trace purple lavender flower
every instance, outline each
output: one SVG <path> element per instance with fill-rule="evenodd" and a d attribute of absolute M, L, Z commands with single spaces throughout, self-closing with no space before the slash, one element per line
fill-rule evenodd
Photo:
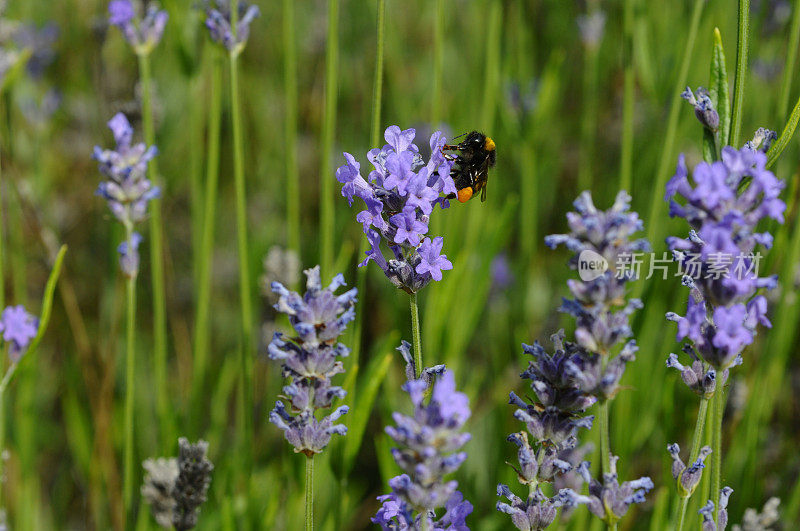
<path fill-rule="evenodd" d="M 9 346 L 9 357 L 12 363 L 17 363 L 21 358 L 25 350 L 37 333 L 39 322 L 37 318 L 27 312 L 21 304 L 16 306 L 9 306 L 5 308 L 0 316 L 0 331 L 4 340 Z"/>
<path fill-rule="evenodd" d="M 15 32 L 14 40 L 19 48 L 29 50 L 30 54 L 25 66 L 29 76 L 35 80 L 40 80 L 43 76 L 48 66 L 54 61 L 55 57 L 54 45 L 59 36 L 59 27 L 53 22 L 45 24 L 41 29 L 34 24 L 24 24 Z"/>
<path fill-rule="evenodd" d="M 670 215 L 684 217 L 691 228 L 687 239 L 671 237 L 666 240 L 685 274 L 683 283 L 691 289 L 685 317 L 669 312 L 667 318 L 678 323 L 678 341 L 687 338 L 691 341 L 690 355 L 701 364 L 691 369 L 694 377 L 672 355 L 668 364 L 680 369 L 688 386 L 706 396 L 714 390 L 706 385 L 698 387 L 699 382 L 710 384 L 707 364 L 727 379 L 727 370 L 741 362 L 741 352 L 753 341 L 758 323 L 770 327 L 766 314 L 766 299 L 756 292 L 762 288 L 772 289 L 777 283 L 776 277 L 759 277 L 756 245 L 771 246 L 771 234 L 756 232 L 756 225 L 764 218 L 771 218 L 781 223 L 786 206 L 779 196 L 785 184 L 766 168 L 766 154 L 755 149 L 772 136 L 765 130 L 757 134 L 752 144 L 739 150 L 729 147 L 722 148 L 722 161 L 698 164 L 691 175 L 694 186 L 690 183 L 685 158 L 681 155 L 675 175 L 667 185 L 665 200 L 670 201 Z M 678 203 L 676 197 L 684 198 L 685 204 Z"/>
<path fill-rule="evenodd" d="M 161 39 L 168 19 L 167 11 L 160 10 L 157 4 L 153 3 L 148 4 L 144 17 L 137 21 L 136 10 L 131 0 L 113 0 L 108 4 L 109 23 L 119 28 L 127 42 L 131 45 L 136 53 L 140 55 L 148 55 L 157 46 Z"/>
<path fill-rule="evenodd" d="M 537 485 L 527 499 L 523 500 L 517 496 L 505 485 L 499 484 L 497 488 L 497 495 L 505 497 L 512 503 L 497 502 L 496 509 L 511 516 L 512 523 L 519 531 L 537 531 L 545 529 L 554 521 L 557 514 L 557 509 L 564 504 L 559 497 L 546 498 Z"/>
<path fill-rule="evenodd" d="M 644 239 L 630 240 L 631 236 L 643 228 L 637 213 L 629 211 L 631 198 L 626 192 L 619 192 L 612 207 L 606 211 L 597 211 L 588 192 L 583 192 L 574 203 L 576 211 L 566 214 L 571 233 L 546 236 L 545 242 L 551 249 L 564 244 L 573 254 L 569 263 L 582 274 L 582 281 L 570 280 L 568 285 L 574 299 L 565 299 L 560 310 L 576 318 L 575 339 L 584 352 L 574 359 L 568 368 L 573 379 L 581 382 L 581 388 L 601 401 L 611 398 L 615 393 L 626 363 L 633 360 L 637 348 L 634 340 L 626 341 L 632 333 L 629 323 L 629 316 L 643 305 L 637 298 L 626 302 L 626 283 L 638 276 L 633 264 L 634 253 L 650 250 L 649 243 Z M 590 276 L 583 275 L 582 262 L 586 256 L 603 259 L 609 268 Z M 624 345 L 616 357 L 604 362 L 624 340 Z"/>
<path fill-rule="evenodd" d="M 776 132 L 760 126 L 755 133 L 753 139 L 745 143 L 745 147 L 746 147 L 754 151 L 759 151 L 766 153 L 770 148 L 772 144 L 778 137 Z"/>
<path fill-rule="evenodd" d="M 212 40 L 222 45 L 233 55 L 237 55 L 243 51 L 249 37 L 250 25 L 261 13 L 257 5 L 248 5 L 242 1 L 237 1 L 237 22 L 234 29 L 232 25 L 231 3 L 235 0 L 217 0 L 213 3 L 207 2 L 205 9 L 207 16 L 205 23 Z"/>
<path fill-rule="evenodd" d="M 467 457 L 467 453 L 458 451 L 470 438 L 470 434 L 459 432 L 470 415 L 468 399 L 464 394 L 456 391 L 454 377 L 451 371 L 444 371 L 440 379 L 434 383 L 429 403 L 424 403 L 424 397 L 429 384 L 422 380 L 410 380 L 402 387 L 409 394 L 414 406 L 413 417 L 395 413 L 393 418 L 396 425 L 387 427 L 386 432 L 399 446 L 391 450 L 393 458 L 404 473 L 388 481 L 393 493 L 379 498 L 383 504 L 372 521 L 385 529 L 438 529 L 467 529 L 464 519 L 472 512 L 472 505 L 457 491 L 458 481 L 445 481 L 443 477 L 458 469 Z M 444 506 L 446 511 L 442 518 L 437 518 L 436 511 Z"/>
<path fill-rule="evenodd" d="M 284 388 L 281 398 L 289 403 L 291 414 L 283 402 L 278 400 L 270 415 L 270 420 L 285 432 L 285 437 L 297 452 L 301 452 L 310 457 L 322 451 L 328 444 L 333 434 L 346 435 L 347 427 L 333 423 L 350 410 L 347 406 L 341 406 L 320 420 L 315 415 L 316 410 L 330 408 L 335 399 L 343 399 L 346 393 L 341 387 L 331 385 L 331 377 L 344 371 L 342 364 L 337 358 L 348 356 L 349 349 L 336 341 L 355 316 L 354 309 L 357 291 L 353 289 L 337 296 L 334 292 L 345 283 L 342 274 L 336 275 L 330 285 L 324 289 L 321 284 L 320 267 L 305 270 L 307 278 L 307 291 L 303 296 L 288 289 L 278 282 L 272 282 L 272 289 L 280 297 L 274 308 L 287 315 L 297 337 L 287 339 L 277 331 L 267 349 L 270 359 L 281 362 L 284 374 L 292 379 Z"/>
<path fill-rule="evenodd" d="M 160 190 L 147 179 L 146 174 L 148 163 L 157 153 L 155 146 L 147 147 L 144 143 L 132 144 L 133 130 L 124 114 L 118 113 L 108 123 L 116 142 L 116 149 L 112 150 L 95 147 L 93 156 L 99 163 L 99 171 L 109 179 L 99 184 L 96 194 L 105 198 L 113 214 L 128 228 L 146 217 L 148 202 L 160 195 Z"/>
<path fill-rule="evenodd" d="M 441 152 L 446 139 L 441 132 L 435 132 L 430 139 L 431 158 L 426 163 L 419 154 L 419 149 L 413 142 L 416 133 L 414 129 L 401 130 L 398 126 L 389 126 L 385 132 L 386 145 L 369 151 L 367 158 L 374 168 L 365 179 L 360 172 L 360 164 L 350 153 L 344 153 L 346 163 L 337 169 L 336 178 L 342 185 L 342 193 L 351 206 L 356 196 L 364 202 L 366 209 L 358 213 L 356 218 L 362 225 L 370 246 L 365 260 L 358 265 L 364 267 L 370 261 L 374 261 L 395 286 L 410 293 L 416 293 L 432 280 L 442 280 L 442 270 L 452 269 L 452 264 L 442 252 L 443 237 L 424 237 L 428 234 L 430 216 L 437 204 L 442 208 L 450 207 L 446 195 L 457 192 L 450 174 L 452 163 Z M 385 243 L 395 257 L 388 260 L 384 257 L 380 242 Z"/>
<path fill-rule="evenodd" d="M 680 96 L 694 107 L 696 117 L 702 125 L 711 131 L 716 132 L 719 127 L 719 115 L 715 108 L 708 92 L 705 88 L 701 87 L 697 89 L 697 94 L 696 96 L 688 86 Z"/>
<path fill-rule="evenodd" d="M 579 465 L 577 470 L 589 487 L 589 496 L 581 495 L 570 489 L 564 489 L 559 492 L 558 496 L 566 506 L 573 506 L 584 503 L 592 513 L 610 526 L 614 524 L 626 514 L 630 505 L 636 503 L 643 503 L 645 499 L 645 494 L 655 487 L 650 477 L 644 477 L 619 484 L 616 469 L 617 456 L 610 455 L 610 472 L 603 475 L 603 483 L 592 478 L 589 469 L 589 462 L 585 461 Z"/>
<path fill-rule="evenodd" d="M 716 524 L 715 521 L 715 505 L 712 500 L 708 500 L 705 506 L 698 511 L 703 517 L 702 531 L 724 531 L 727 525 L 728 520 L 727 507 L 730 496 L 733 492 L 732 488 L 726 486 L 721 489 L 719 494 L 718 507 L 716 514 Z"/>
<path fill-rule="evenodd" d="M 129 277 L 136 277 L 139 269 L 140 260 L 138 248 L 142 240 L 141 234 L 133 232 L 129 241 L 125 241 L 119 244 L 118 249 L 120 266 L 124 274 Z"/>
<path fill-rule="evenodd" d="M 673 460 L 671 470 L 673 477 L 676 481 L 678 492 L 681 497 L 686 498 L 690 497 L 701 480 L 705 459 L 713 452 L 709 446 L 705 446 L 700 449 L 699 454 L 695 462 L 691 464 L 687 467 L 680 457 L 680 448 L 677 443 L 672 443 L 666 448 Z"/>

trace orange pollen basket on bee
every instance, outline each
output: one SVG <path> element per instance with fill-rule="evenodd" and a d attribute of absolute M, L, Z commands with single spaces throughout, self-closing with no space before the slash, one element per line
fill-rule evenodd
<path fill-rule="evenodd" d="M 468 187 L 458 190 L 457 197 L 459 202 L 464 203 L 468 201 L 473 195 L 473 191 L 472 187 Z"/>
<path fill-rule="evenodd" d="M 487 151 L 494 151 L 495 149 L 495 144 L 493 140 L 489 137 L 486 137 L 485 142 L 484 149 Z"/>

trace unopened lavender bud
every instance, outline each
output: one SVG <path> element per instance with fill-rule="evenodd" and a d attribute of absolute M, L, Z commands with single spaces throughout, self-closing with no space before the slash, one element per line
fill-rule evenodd
<path fill-rule="evenodd" d="M 766 153 L 770 148 L 772 144 L 778 137 L 777 132 L 761 127 L 755 132 L 752 140 L 745 143 L 745 147 L 746 147 L 754 151 L 758 151 Z"/>
<path fill-rule="evenodd" d="M 703 126 L 713 132 L 717 131 L 719 127 L 719 115 L 715 108 L 707 90 L 701 87 L 697 91 L 697 95 L 695 95 L 688 86 L 680 96 L 690 103 L 694 108 L 696 116 Z"/>
<path fill-rule="evenodd" d="M 667 449 L 673 459 L 672 472 L 673 477 L 676 481 L 678 493 L 681 497 L 686 498 L 692 495 L 701 478 L 702 471 L 705 459 L 711 454 L 711 449 L 708 445 L 700 449 L 698 457 L 695 462 L 688 467 L 684 464 L 679 455 L 680 449 L 677 444 L 670 444 Z"/>

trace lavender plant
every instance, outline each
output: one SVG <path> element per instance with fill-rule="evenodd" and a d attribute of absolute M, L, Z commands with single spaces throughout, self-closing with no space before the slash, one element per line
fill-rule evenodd
<path fill-rule="evenodd" d="M 133 484 L 133 418 L 135 351 L 134 346 L 136 295 L 136 280 L 139 268 L 138 248 L 142 237 L 134 231 L 135 225 L 146 218 L 150 201 L 159 196 L 160 190 L 147 179 L 147 166 L 157 153 L 156 146 L 148 146 L 144 143 L 133 143 L 133 129 L 124 114 L 118 113 L 108 123 L 116 143 L 116 149 L 103 149 L 95 147 L 93 156 L 98 161 L 101 174 L 108 179 L 99 184 L 96 194 L 104 198 L 113 214 L 125 229 L 125 241 L 119 245 L 120 267 L 127 280 L 126 378 L 124 460 L 124 498 L 126 509 L 132 511 Z"/>
<path fill-rule="evenodd" d="M 392 493 L 377 498 L 383 504 L 371 521 L 385 530 L 409 529 L 426 531 L 436 529 L 467 530 L 466 518 L 473 510 L 472 504 L 464 499 L 455 480 L 446 481 L 444 477 L 458 469 L 467 457 L 466 452 L 459 451 L 472 437 L 460 430 L 471 415 L 467 395 L 456 391 L 454 373 L 445 370 L 432 386 L 430 397 L 426 404 L 425 396 L 432 382 L 424 379 L 408 380 L 402 387 L 409 395 L 414 406 L 413 417 L 394 412 L 393 419 L 396 425 L 387 427 L 386 432 L 398 446 L 392 449 L 392 457 L 404 473 L 389 480 Z M 445 512 L 439 516 L 436 512 L 443 508 Z"/>
<path fill-rule="evenodd" d="M 343 153 L 347 162 L 336 170 L 336 178 L 343 185 L 341 192 L 351 206 L 355 197 L 361 198 L 367 208 L 356 215 L 356 220 L 360 222 L 370 247 L 359 267 L 365 267 L 369 261 L 375 262 L 394 285 L 411 295 L 412 334 L 416 367 L 419 372 L 423 369 L 417 293 L 432 281 L 440 281 L 443 277 L 442 271 L 453 269 L 452 264 L 443 253 L 443 237 L 428 237 L 430 217 L 436 205 L 446 209 L 450 206 L 446 195 L 456 193 L 455 185 L 449 174 L 453 163 L 441 151 L 447 140 L 442 132 L 434 132 L 429 141 L 431 155 L 427 163 L 422 159 L 417 145 L 413 143 L 416 133 L 414 129 L 401 130 L 399 126 L 393 125 L 385 130 L 386 145 L 368 151 L 367 158 L 374 168 L 365 179 L 361 176 L 359 163 L 350 153 Z M 394 257 L 387 260 L 381 248 L 382 241 L 389 249 Z"/>
<path fill-rule="evenodd" d="M 270 421 L 283 430 L 286 439 L 294 448 L 294 452 L 306 454 L 306 530 L 313 529 L 313 473 L 314 455 L 323 451 L 334 434 L 345 435 L 348 427 L 334 423 L 349 410 L 348 405 L 339 406 L 330 414 L 318 420 L 316 410 L 331 408 L 336 399 L 343 399 L 346 393 L 341 387 L 332 385 L 331 378 L 345 370 L 338 358 L 348 356 L 348 347 L 336 341 L 354 317 L 357 289 L 352 289 L 340 295 L 334 294 L 337 289 L 346 284 L 341 274 L 336 275 L 328 287 L 323 289 L 320 278 L 320 267 L 304 270 L 307 277 L 307 290 L 303 296 L 289 290 L 278 282 L 272 282 L 272 289 L 279 297 L 274 309 L 286 314 L 297 336 L 288 339 L 280 332 L 275 333 L 268 347 L 269 358 L 281 363 L 284 376 L 291 380 L 283 389 L 283 394 L 270 414 Z"/>
<path fill-rule="evenodd" d="M 130 0 L 113 0 L 108 4 L 109 24 L 118 28 L 137 56 L 142 97 L 142 123 L 144 143 L 155 146 L 155 129 L 152 102 L 154 87 L 152 80 L 150 56 L 161 40 L 168 20 L 168 12 L 159 8 L 158 2 L 148 2 L 146 8 L 137 0 L 135 4 Z M 164 233 L 160 200 L 158 196 L 154 196 L 150 211 L 150 253 L 154 342 L 153 371 L 157 409 L 162 433 L 162 446 L 165 450 L 174 439 L 169 421 L 171 415 L 167 387 L 167 326 L 163 239 Z M 147 166 L 147 175 L 150 182 L 159 185 L 160 178 L 157 161 L 152 159 Z M 126 252 L 136 257 L 127 261 L 138 263 L 138 255 L 132 247 L 138 246 L 139 241 L 131 241 L 120 253 Z"/>
<path fill-rule="evenodd" d="M 240 354 L 239 419 L 242 430 L 241 443 L 244 451 L 252 434 L 252 429 L 249 412 L 253 410 L 252 362 L 251 349 L 253 345 L 253 320 L 247 227 L 247 196 L 245 183 L 243 141 L 241 115 L 241 107 L 239 102 L 238 59 L 244 49 L 250 33 L 250 25 L 260 12 L 258 7 L 237 1 L 234 8 L 234 0 L 217 0 L 214 4 L 208 2 L 205 7 L 207 16 L 206 23 L 210 37 L 227 51 L 229 59 L 230 85 L 230 98 L 233 144 L 233 166 L 236 206 L 237 241 L 239 268 L 239 292 L 241 312 L 242 330 Z"/>
<path fill-rule="evenodd" d="M 66 251 L 66 246 L 62 246 L 57 255 L 46 285 L 42 302 L 41 312 L 38 318 L 29 313 L 22 305 L 8 306 L 0 314 L 0 336 L 4 344 L 9 363 L 0 382 L 0 454 L 5 454 L 5 392 L 17 373 L 18 367 L 25 357 L 30 358 L 38 346 L 43 337 L 48 325 L 52 308 L 53 297 Z M 6 478 L 4 470 L 6 455 L 0 457 L 0 527 L 6 526 L 3 493 L 3 484 Z"/>
<path fill-rule="evenodd" d="M 703 517 L 702 526 L 702 531 L 725 531 L 728 521 L 728 517 L 727 508 L 730 496 L 733 492 L 732 488 L 725 486 L 719 492 L 718 502 L 716 505 L 712 500 L 708 500 L 706 504 L 699 510 L 699 514 Z"/>
<path fill-rule="evenodd" d="M 200 508 L 207 499 L 207 492 L 210 485 L 213 465 L 207 458 L 208 442 L 200 440 L 196 443 L 191 443 L 185 438 L 179 438 L 179 456 L 175 458 L 148 459 L 143 464 L 146 473 L 141 490 L 142 496 L 149 505 L 154 518 L 161 527 L 184 531 L 196 527 Z"/>
<path fill-rule="evenodd" d="M 693 170 L 691 184 L 684 156 L 680 156 L 676 173 L 667 185 L 665 199 L 670 202 L 670 215 L 684 218 L 690 226 L 689 238 L 668 237 L 667 242 L 684 275 L 682 283 L 690 289 L 685 317 L 669 311 L 666 318 L 678 324 L 677 340 L 689 339 L 682 349 L 692 360 L 689 366 L 681 364 L 676 354 L 670 354 L 666 365 L 680 371 L 683 382 L 701 397 L 690 462 L 696 459 L 709 402 L 712 398 L 713 478 L 712 492 L 718 492 L 721 442 L 719 438 L 725 403 L 723 390 L 731 369 L 743 362 L 742 351 L 754 341 L 758 325 L 771 326 L 767 313 L 767 299 L 758 292 L 763 288 L 772 289 L 777 285 L 777 276 L 759 277 L 758 264 L 762 256 L 756 246 L 771 247 L 773 237 L 767 232 L 757 232 L 757 224 L 766 217 L 782 223 L 786 206 L 779 196 L 785 184 L 766 168 L 767 155 L 751 146 L 763 146 L 772 135 L 760 129 L 750 144 L 738 150 L 729 146 L 722 149 L 720 161 L 698 163 Z M 681 528 L 691 490 L 682 489 L 679 482 L 679 492 L 682 499 L 678 524 Z"/>
<path fill-rule="evenodd" d="M 596 402 L 596 398 L 581 391 L 579 382 L 567 368 L 578 362 L 580 347 L 573 343 L 565 343 L 563 329 L 551 337 L 554 345 L 554 354 L 549 354 L 537 341 L 532 345 L 522 345 L 525 352 L 533 357 L 527 369 L 521 374 L 522 378 L 531 380 L 531 387 L 536 395 L 538 402 L 530 404 L 511 391 L 510 403 L 519 407 L 513 416 L 524 423 L 533 439 L 533 445 L 529 440 L 528 433 L 523 431 L 509 435 L 507 440 L 518 446 L 517 456 L 519 467 L 514 467 L 520 483 L 528 487 L 529 493 L 525 501 L 515 495 L 506 484 L 497 485 L 497 495 L 506 497 L 510 503 L 497 502 L 496 509 L 510 515 L 515 527 L 523 531 L 544 529 L 552 523 L 557 515 L 557 509 L 564 504 L 559 496 L 547 497 L 542 490 L 542 485 L 554 482 L 556 478 L 572 470 L 572 465 L 560 457 L 576 448 L 577 441 L 575 434 L 579 428 L 591 428 L 594 416 L 581 416 L 586 409 Z"/>
<path fill-rule="evenodd" d="M 644 502 L 644 495 L 652 486 L 652 481 L 646 477 L 619 485 L 617 481 L 616 459 L 610 451 L 608 408 L 609 401 L 616 395 L 627 363 L 634 360 L 638 349 L 629 324 L 629 316 L 643 305 L 638 299 L 626 300 L 626 284 L 637 278 L 640 260 L 634 255 L 651 249 L 647 239 L 631 240 L 631 236 L 642 229 L 642 223 L 637 214 L 630 211 L 630 196 L 622 190 L 609 210 L 600 212 L 594 205 L 589 192 L 583 192 L 574 203 L 576 211 L 566 214 L 571 233 L 546 236 L 545 242 L 551 249 L 563 244 L 574 253 L 569 263 L 572 268 L 579 270 L 581 280 L 568 280 L 568 286 L 574 299 L 565 299 L 560 310 L 576 318 L 575 344 L 567 347 L 569 357 L 561 370 L 575 385 L 578 396 L 585 395 L 599 402 L 598 416 L 603 483 L 590 479 L 588 472 L 582 475 L 599 504 L 568 490 L 561 493 L 562 502 L 571 505 L 581 503 L 588 504 L 591 511 L 606 522 L 610 529 L 616 529 L 617 522 L 625 513 L 629 504 Z M 595 267 L 586 267 L 591 262 Z"/>

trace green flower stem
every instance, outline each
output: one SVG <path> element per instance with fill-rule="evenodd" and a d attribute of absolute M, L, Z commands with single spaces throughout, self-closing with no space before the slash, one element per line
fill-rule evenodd
<path fill-rule="evenodd" d="M 800 10 L 796 6 L 792 13 L 792 21 L 791 21 L 789 42 L 787 50 L 784 74 L 779 97 L 778 112 L 778 117 L 781 121 L 785 118 L 789 110 L 790 96 L 792 82 L 795 78 L 795 69 L 797 60 L 798 44 L 800 41 Z"/>
<path fill-rule="evenodd" d="M 585 47 L 582 92 L 583 107 L 580 137 L 580 157 L 578 181 L 580 190 L 590 189 L 592 185 L 597 126 L 598 106 L 599 48 L 600 42 L 587 44 Z M 597 0 L 591 0 L 588 6 L 588 11 L 590 15 L 598 9 Z"/>
<path fill-rule="evenodd" d="M 162 439 L 166 446 L 172 438 L 168 425 L 171 414 L 166 382 L 167 347 L 166 298 L 165 289 L 163 248 L 163 226 L 161 214 L 161 200 L 155 197 L 149 205 L 150 224 L 151 264 L 154 350 L 153 355 L 154 370 L 153 372 L 157 411 L 162 430 Z M 149 146 L 155 145 L 155 136 L 151 98 L 152 86 L 149 53 L 137 54 L 142 88 L 142 119 L 145 144 Z M 148 165 L 148 177 L 154 185 L 159 185 L 158 159 L 152 159 Z"/>
<path fill-rule="evenodd" d="M 285 55 L 284 60 L 285 123 L 284 128 L 284 133 L 286 156 L 286 190 L 287 240 L 288 248 L 297 252 L 301 256 L 299 171 L 296 147 L 297 141 L 297 56 L 294 23 L 294 0 L 283 0 L 283 35 Z"/>
<path fill-rule="evenodd" d="M 620 158 L 620 189 L 631 193 L 632 177 L 632 167 L 634 124 L 635 84 L 635 67 L 633 58 L 634 24 L 634 0 L 624 0 L 623 15 L 623 56 L 624 70 L 623 85 L 622 134 Z"/>
<path fill-rule="evenodd" d="M 712 400 L 714 401 L 713 410 L 712 428 L 713 432 L 712 447 L 712 476 L 711 491 L 710 495 L 713 501 L 717 504 L 721 485 L 722 450 L 722 422 L 724 414 L 726 399 L 723 386 L 719 386 Z M 715 510 L 714 517 L 714 521 L 717 522 L 717 514 Z"/>
<path fill-rule="evenodd" d="M 125 390 L 124 419 L 124 445 L 123 500 L 126 514 L 129 523 L 133 514 L 134 466 L 133 432 L 134 426 L 135 370 L 135 350 L 134 343 L 136 300 L 136 276 L 131 276 L 127 279 L 126 286 L 127 301 L 126 310 L 126 367 Z M 129 224 L 126 228 L 126 241 L 131 249 L 133 229 Z"/>
<path fill-rule="evenodd" d="M 385 0 L 378 0 L 377 9 L 377 17 L 376 60 L 373 90 L 372 113 L 372 119 L 370 135 L 370 146 L 377 146 L 380 138 L 380 133 L 383 81 L 384 46 L 385 42 Z M 351 357 L 353 366 L 358 366 L 360 357 L 362 331 L 363 311 L 358 310 L 356 314 L 353 330 L 353 346 Z M 368 267 L 357 268 L 356 286 L 358 291 L 359 300 L 364 301 L 366 296 L 366 275 Z M 359 251 L 358 257 L 363 257 L 368 248 L 368 241 L 364 238 L 360 238 Z"/>
<path fill-rule="evenodd" d="M 244 441 L 252 441 L 251 435 L 252 390 L 252 322 L 251 287 L 249 269 L 249 257 L 247 231 L 247 217 L 246 194 L 244 178 L 244 168 L 243 143 L 241 127 L 241 111 L 239 101 L 238 66 L 238 53 L 231 53 L 230 58 L 230 88 L 233 135 L 233 150 L 237 229 L 239 258 L 239 278 L 242 327 L 242 343 L 240 351 L 240 406 L 239 419 L 243 430 L 242 435 Z"/>
<path fill-rule="evenodd" d="M 2 162 L 0 159 L 0 307 L 5 307 L 5 298 L 4 251 L 4 243 L 3 236 L 5 233 L 5 226 L 4 199 L 2 191 L 4 187 L 3 185 L 2 170 Z M 4 123 L 5 115 L 5 107 L 3 104 L 3 98 L 0 96 L 0 124 Z M 0 153 L 2 150 L 2 136 L 0 136 Z"/>
<path fill-rule="evenodd" d="M 17 367 L 17 363 L 12 363 L 9 367 L 0 385 L 0 455 L 5 451 L 5 390 L 9 381 L 15 372 Z M 5 484 L 4 480 L 0 484 L 0 510 L 4 507 L 3 498 L 3 487 Z M 4 473 L 4 467 L 5 459 L 0 458 L 0 478 L 2 478 Z M 4 358 L 6 353 L 4 352 Z"/>
<path fill-rule="evenodd" d="M 737 56 L 734 84 L 730 140 L 730 145 L 735 146 L 739 145 L 740 138 L 742 117 L 744 98 L 745 80 L 747 72 L 748 51 L 749 43 L 749 24 L 750 0 L 739 0 L 738 17 L 738 33 Z"/>
<path fill-rule="evenodd" d="M 708 398 L 703 397 L 701 400 L 693 436 L 692 445 L 688 462 L 689 466 L 697 459 L 701 444 L 709 402 Z M 691 495 L 683 497 L 679 497 L 679 511 L 677 531 L 682 531 L 684 524 L 686 512 Z"/>
<path fill-rule="evenodd" d="M 339 0 L 328 0 L 328 21 L 326 55 L 325 99 L 322 134 L 322 142 L 320 180 L 321 185 L 320 194 L 320 227 L 319 232 L 321 239 L 321 269 L 324 275 L 328 276 L 332 274 L 335 226 L 332 163 L 334 137 L 337 111 L 336 107 L 338 88 L 338 19 Z"/>
<path fill-rule="evenodd" d="M 664 230 L 665 224 L 660 222 L 664 217 L 665 203 L 663 199 L 664 191 L 670 168 L 674 166 L 673 153 L 681 106 L 681 93 L 685 87 L 695 42 L 698 33 L 701 16 L 706 0 L 695 0 L 688 34 L 678 75 L 671 92 L 670 108 L 667 123 L 666 132 L 655 181 L 652 187 L 651 202 L 646 220 L 648 228 L 647 237 L 650 242 L 663 241 L 659 232 Z M 634 289 L 634 296 L 640 296 L 647 282 L 639 282 Z"/>
<path fill-rule="evenodd" d="M 314 495 L 313 491 L 314 473 L 314 457 L 313 454 L 306 458 L 305 475 L 305 531 L 313 531 L 313 519 Z"/>
<path fill-rule="evenodd" d="M 221 58 L 217 55 L 216 50 L 212 50 L 211 81 L 209 89 L 210 103 L 208 113 L 207 158 L 200 258 L 198 277 L 198 290 L 194 336 L 193 391 L 193 402 L 197 402 L 203 387 L 203 379 L 207 373 L 206 369 L 208 356 L 210 331 L 209 323 L 211 292 L 211 278 L 215 232 L 217 188 L 219 171 L 221 109 L 222 101 L 222 69 Z"/>
<path fill-rule="evenodd" d="M 420 377 L 423 368 L 422 363 L 422 349 L 417 298 L 417 293 L 412 293 L 410 296 L 410 307 L 412 323 L 412 337 L 413 343 L 416 378 Z"/>
<path fill-rule="evenodd" d="M 605 400 L 600 404 L 598 414 L 598 420 L 600 436 L 601 468 L 604 474 L 610 472 L 610 452 L 609 429 L 609 401 Z"/>
<path fill-rule="evenodd" d="M 431 127 L 436 128 L 441 121 L 442 103 L 441 105 L 442 85 L 443 59 L 444 15 L 444 0 L 436 0 L 436 10 L 434 26 L 433 67 L 432 109 L 431 112 Z M 376 146 L 376 143 L 372 143 L 371 146 Z"/>

